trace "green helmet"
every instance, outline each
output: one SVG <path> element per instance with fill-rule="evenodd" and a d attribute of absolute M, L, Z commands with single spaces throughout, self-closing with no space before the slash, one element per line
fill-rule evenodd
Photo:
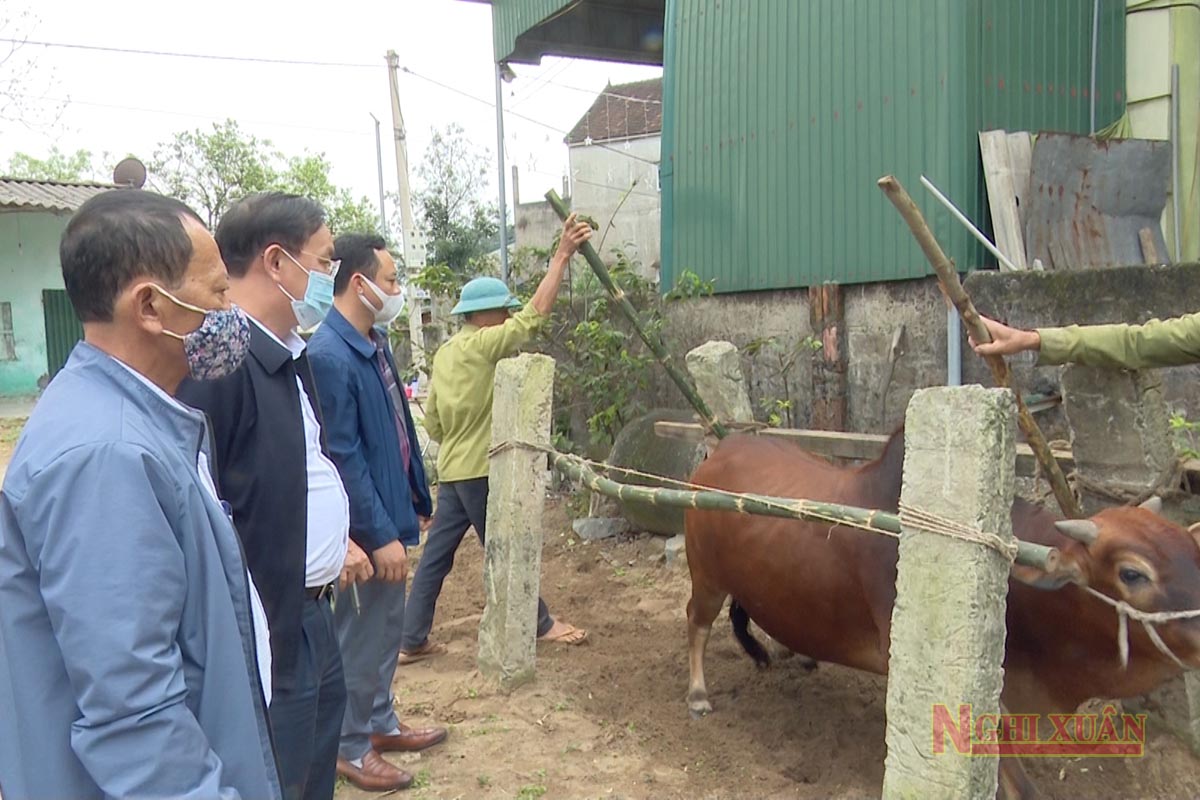
<path fill-rule="evenodd" d="M 494 277 L 477 277 L 468 282 L 461 291 L 460 300 L 450 313 L 459 315 L 488 310 L 520 308 L 522 304 L 509 290 L 504 282 Z"/>

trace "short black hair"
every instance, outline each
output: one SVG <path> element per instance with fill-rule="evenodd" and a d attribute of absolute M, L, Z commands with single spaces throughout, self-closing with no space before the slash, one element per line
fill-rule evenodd
<path fill-rule="evenodd" d="M 335 295 L 340 295 L 347 289 L 354 274 L 361 274 L 371 281 L 375 281 L 380 266 L 377 251 L 386 250 L 387 246 L 385 241 L 381 236 L 371 233 L 348 233 L 337 237 L 334 243 L 335 258 L 341 261 L 338 273 L 335 277 L 334 290 Z"/>
<path fill-rule="evenodd" d="M 215 237 L 229 274 L 234 277 L 243 277 L 256 258 L 271 244 L 281 244 L 296 256 L 307 240 L 325 224 L 326 215 L 321 205 L 305 197 L 279 192 L 264 192 L 249 196 L 237 202 L 224 213 L 217 227 Z"/>
<path fill-rule="evenodd" d="M 60 241 L 60 261 L 66 292 L 81 322 L 111 322 L 117 295 L 139 277 L 152 277 L 173 289 L 182 282 L 193 254 L 191 240 L 184 226 L 184 220 L 190 218 L 202 224 L 197 214 L 181 201 L 152 192 L 133 189 L 115 189 L 94 196 L 82 204 L 69 222 Z"/>

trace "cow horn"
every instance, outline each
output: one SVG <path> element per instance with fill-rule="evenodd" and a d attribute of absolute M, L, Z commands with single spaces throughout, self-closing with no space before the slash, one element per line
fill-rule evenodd
<path fill-rule="evenodd" d="M 1089 520 L 1061 520 L 1054 523 L 1058 531 L 1086 545 L 1090 545 L 1098 539 L 1099 529 L 1095 523 Z"/>
<path fill-rule="evenodd" d="M 1144 509 L 1156 514 L 1161 514 L 1163 506 L 1163 502 L 1161 498 L 1157 496 L 1153 496 L 1148 499 L 1139 505 L 1139 508 Z"/>

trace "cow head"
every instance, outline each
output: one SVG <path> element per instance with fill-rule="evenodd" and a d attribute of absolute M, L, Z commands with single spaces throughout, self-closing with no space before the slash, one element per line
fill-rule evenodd
<path fill-rule="evenodd" d="M 1017 575 L 1018 579 L 1047 588 L 1055 588 L 1069 582 L 1087 586 L 1113 599 L 1120 600 L 1141 611 L 1158 612 L 1200 609 L 1200 532 L 1185 529 L 1160 516 L 1161 500 L 1154 498 L 1138 507 L 1123 507 L 1107 509 L 1086 520 L 1066 520 L 1053 523 L 1059 532 L 1073 540 L 1060 545 L 1061 563 L 1053 575 Z M 1200 667 L 1200 619 L 1186 619 L 1160 624 L 1160 634 L 1168 647 L 1190 666 Z"/>

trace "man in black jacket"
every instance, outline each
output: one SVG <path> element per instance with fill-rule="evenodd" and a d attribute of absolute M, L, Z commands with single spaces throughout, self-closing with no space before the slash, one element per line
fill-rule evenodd
<path fill-rule="evenodd" d="M 346 494 L 324 442 L 318 400 L 298 326 L 310 327 L 323 318 L 337 265 L 333 260 L 333 240 L 319 205 L 299 196 L 269 193 L 247 197 L 225 212 L 215 236 L 230 277 L 229 295 L 251 320 L 250 354 L 239 371 L 218 381 L 184 383 L 177 394 L 181 400 L 206 412 L 212 422 L 220 495 L 230 504 L 249 568 L 261 595 L 270 627 L 273 665 L 273 693 L 270 715 L 285 800 L 329 800 L 333 794 L 339 735 L 346 699 L 342 665 L 330 604 L 334 584 L 368 579 L 373 569 L 365 554 L 348 539 L 349 515 Z"/>

